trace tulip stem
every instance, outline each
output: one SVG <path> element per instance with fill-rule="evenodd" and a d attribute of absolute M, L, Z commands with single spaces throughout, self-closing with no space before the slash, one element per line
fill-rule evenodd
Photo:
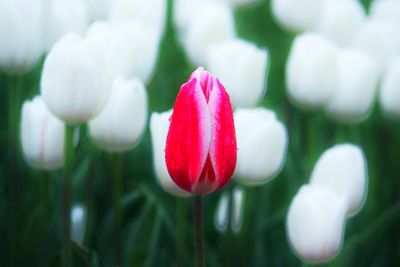
<path fill-rule="evenodd" d="M 195 266 L 198 267 L 204 267 L 205 265 L 204 248 L 204 240 L 203 217 L 203 211 L 202 196 L 200 195 L 196 195 L 192 197 L 193 209 L 193 215 L 194 231 L 194 235 L 195 257 Z"/>
<path fill-rule="evenodd" d="M 122 213 L 121 202 L 122 180 L 122 155 L 116 154 L 114 158 L 114 182 L 112 199 L 113 201 L 113 207 L 115 219 L 114 237 L 115 239 L 115 266 L 121 266 L 122 262 L 121 257 L 121 235 Z"/>
<path fill-rule="evenodd" d="M 71 206 L 72 177 L 73 159 L 73 145 L 74 127 L 67 125 L 65 133 L 64 152 L 64 186 L 63 191 L 64 195 L 63 206 L 63 222 L 64 220 L 63 229 L 63 238 L 64 244 L 62 258 L 63 267 L 72 267 L 72 248 L 70 236 L 71 226 L 70 214 Z"/>
<path fill-rule="evenodd" d="M 49 202 L 48 198 L 49 192 L 49 173 L 46 171 L 44 171 L 43 174 L 41 186 L 42 209 L 42 230 L 41 235 L 42 233 L 42 238 L 39 245 L 39 262 L 40 262 L 39 266 L 45 266 L 47 240 L 48 236 L 49 216 Z"/>

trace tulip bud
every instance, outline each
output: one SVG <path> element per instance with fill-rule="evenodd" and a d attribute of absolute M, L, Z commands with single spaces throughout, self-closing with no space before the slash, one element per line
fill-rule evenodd
<path fill-rule="evenodd" d="M 299 191 L 294 198 L 289 208 L 286 224 L 287 226 L 287 234 L 291 247 L 297 255 L 305 261 L 314 263 L 327 262 L 337 255 L 341 247 L 343 239 L 345 220 L 345 213 L 346 205 L 345 200 L 331 190 L 326 188 L 313 185 L 307 185 L 301 187 Z"/>
<path fill-rule="evenodd" d="M 160 37 L 164 30 L 166 22 L 167 6 L 167 0 L 148 0 L 144 1 L 140 0 L 114 0 L 112 4 L 110 15 L 110 20 L 129 21 L 135 21 L 144 25 L 156 31 Z"/>
<path fill-rule="evenodd" d="M 169 175 L 165 160 L 165 152 L 166 140 L 169 127 L 170 124 L 169 119 L 171 116 L 173 110 L 161 113 L 152 113 L 150 120 L 150 129 L 152 141 L 153 151 L 153 160 L 154 172 L 156 176 L 157 180 L 159 184 L 164 190 L 173 195 L 180 197 L 185 197 L 191 195 L 177 186 Z"/>
<path fill-rule="evenodd" d="M 243 221 L 245 197 L 245 192 L 243 188 L 239 186 L 236 186 L 233 191 L 232 194 L 232 206 L 231 213 L 232 211 L 231 217 L 231 221 L 232 231 L 235 233 L 239 233 L 241 230 Z"/>
<path fill-rule="evenodd" d="M 386 21 L 392 23 L 396 25 L 400 25 L 400 1 L 396 0 L 382 0 L 378 1 L 373 1 L 371 2 L 370 11 L 370 15 L 373 19 Z"/>
<path fill-rule="evenodd" d="M 377 62 L 381 71 L 384 71 L 389 64 L 393 57 L 399 53 L 400 49 L 400 30 L 398 26 L 389 22 L 384 21 L 380 20 L 369 20 L 364 23 L 354 38 L 354 46 L 359 49 L 365 52 L 370 54 Z"/>
<path fill-rule="evenodd" d="M 89 43 L 74 34 L 68 34 L 61 39 L 55 44 L 46 58 L 43 69 L 41 83 L 41 90 L 43 99 L 51 112 L 64 121 L 69 124 L 78 124 L 88 121 L 100 112 L 106 102 L 111 86 L 111 82 L 105 72 L 106 66 L 98 63 L 103 62 L 99 48 L 94 45 L 89 45 Z"/>
<path fill-rule="evenodd" d="M 87 215 L 86 207 L 82 204 L 75 204 L 72 208 L 70 216 L 71 216 L 71 240 L 72 240 L 78 244 L 83 244 L 83 239 L 84 241 L 86 227 Z"/>
<path fill-rule="evenodd" d="M 23 105 L 22 109 L 21 128 L 21 140 L 24 157 L 28 164 L 36 168 L 46 170 L 53 170 L 62 167 L 64 160 L 64 135 L 65 127 L 62 121 L 61 121 L 49 112 L 41 97 L 37 96 L 31 101 L 26 101 Z"/>
<path fill-rule="evenodd" d="M 206 56 L 207 49 L 210 45 L 222 43 L 223 42 L 235 38 L 235 30 L 232 10 L 227 4 L 210 2 L 199 5 L 195 11 L 190 15 L 190 19 L 188 22 L 187 30 L 181 33 L 180 36 L 182 43 L 190 60 L 195 64 L 200 65 L 206 65 Z M 204 18 L 204 14 L 207 14 L 207 19 Z"/>
<path fill-rule="evenodd" d="M 361 26 L 366 17 L 365 12 L 361 4 L 358 0 L 324 0 L 322 6 L 321 15 L 319 21 L 317 25 L 317 31 L 324 35 L 326 37 L 334 41 L 340 45 L 347 45 L 351 43 L 354 36 L 358 30 Z"/>
<path fill-rule="evenodd" d="M 398 56 L 390 65 L 385 73 L 381 84 L 380 97 L 380 101 L 383 111 L 388 117 L 392 117 L 400 120 L 400 56 Z"/>
<path fill-rule="evenodd" d="M 196 194 L 206 194 L 222 188 L 232 177 L 236 165 L 237 149 L 233 114 L 229 96 L 218 79 L 202 68 L 198 68 L 189 78 L 188 82 L 182 85 L 175 102 L 167 138 L 165 156 L 168 170 L 175 183 L 184 190 Z"/>
<path fill-rule="evenodd" d="M 109 152 L 121 152 L 126 151 L 134 147 L 143 133 L 146 125 L 147 115 L 147 93 L 142 82 L 136 79 L 128 80 L 118 77 L 115 81 L 108 100 L 103 110 L 93 119 L 89 123 L 89 134 L 97 146 Z"/>
<path fill-rule="evenodd" d="M 311 184 L 328 188 L 334 191 L 339 195 L 343 197 L 346 202 L 346 213 L 351 216 L 358 212 L 364 203 L 366 197 L 367 187 L 367 166 L 363 151 L 359 147 L 349 144 L 344 144 L 342 145 L 337 145 L 325 151 L 316 164 L 311 176 Z"/>
<path fill-rule="evenodd" d="M 340 52 L 338 57 L 336 75 L 336 80 L 335 87 L 332 94 L 327 103 L 326 108 L 329 114 L 337 120 L 347 122 L 351 122 L 360 120 L 367 115 L 368 111 L 370 111 L 375 99 L 379 78 L 379 69 L 376 61 L 367 54 L 357 50 L 347 49 Z"/>
<path fill-rule="evenodd" d="M 216 75 L 226 87 L 231 97 L 233 105 L 239 107 L 250 107 L 256 105 L 262 97 L 265 91 L 265 85 L 268 63 L 268 52 L 264 49 L 258 49 L 255 45 L 243 40 L 237 39 L 225 42 L 218 45 L 213 45 L 209 47 L 207 55 L 208 67 L 212 73 Z"/>
<path fill-rule="evenodd" d="M 299 105 L 311 108 L 315 108 L 320 106 L 326 102 L 330 96 L 334 88 L 336 64 L 338 50 L 336 46 L 331 42 L 319 35 L 311 33 L 305 33 L 296 37 L 292 46 L 286 67 L 286 80 L 288 93 L 292 101 Z"/>
<path fill-rule="evenodd" d="M 100 20 L 104 20 L 108 18 L 112 2 L 114 2 L 111 0 L 87 0 L 90 16 L 93 21 Z"/>
<path fill-rule="evenodd" d="M 262 108 L 256 108 L 252 109 L 237 109 L 235 112 L 235 120 L 238 149 L 238 156 L 235 174 L 235 180 L 245 185 L 256 185 L 265 183 L 275 176 L 281 168 L 285 158 L 288 140 L 287 131 L 284 125 L 278 121 L 275 115 L 272 111 Z"/>
<path fill-rule="evenodd" d="M 271 0 L 272 12 L 275 18 L 281 25 L 289 30 L 296 32 L 300 32 L 315 29 L 318 22 L 321 11 L 322 5 L 324 1 L 318 0 Z"/>
<path fill-rule="evenodd" d="M 214 223 L 215 227 L 220 233 L 224 233 L 226 232 L 228 227 L 229 205 L 230 197 L 228 192 L 223 192 L 221 195 L 216 207 L 217 207 L 215 212 L 214 219 Z"/>
<path fill-rule="evenodd" d="M 85 31 L 89 23 L 89 17 L 87 5 L 84 0 L 71 0 L 67 1 L 59 0 L 53 0 L 49 6 L 49 17 L 46 23 L 46 32 L 45 36 L 46 42 L 45 47 L 48 52 L 55 42 L 67 33 L 71 33 L 84 34 Z"/>
<path fill-rule="evenodd" d="M 0 3 L 0 38 L 1 42 L 0 51 L 0 69 L 1 69 L 9 73 L 23 73 L 32 69 L 38 62 L 43 52 L 43 43 L 42 39 L 43 31 L 43 22 L 42 18 L 43 12 L 43 0 L 31 0 L 27 1 L 23 0 L 2 0 Z"/>

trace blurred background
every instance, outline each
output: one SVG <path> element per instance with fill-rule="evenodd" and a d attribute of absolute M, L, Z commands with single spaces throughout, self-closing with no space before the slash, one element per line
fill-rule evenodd
<path fill-rule="evenodd" d="M 243 222 L 239 231 L 226 230 L 220 231 L 215 227 L 214 218 L 221 194 L 232 191 L 238 184 L 232 180 L 222 191 L 205 196 L 204 219 L 207 266 L 295 266 L 306 265 L 294 255 L 286 238 L 285 221 L 289 205 L 300 186 L 307 183 L 314 165 L 324 151 L 335 144 L 349 142 L 361 146 L 368 162 L 368 194 L 365 205 L 358 215 L 347 220 L 342 250 L 337 257 L 325 266 L 400 266 L 400 232 L 398 228 L 400 221 L 400 166 L 398 162 L 400 147 L 400 129 L 398 123 L 383 116 L 379 104 L 375 104 L 368 119 L 354 124 L 341 124 L 330 119 L 322 112 L 311 112 L 298 108 L 290 102 L 286 94 L 285 75 L 285 65 L 295 34 L 287 31 L 277 24 L 272 15 L 270 1 L 261 0 L 254 4 L 235 8 L 234 15 L 237 36 L 269 50 L 269 71 L 266 94 L 259 105 L 274 110 L 278 118 L 287 126 L 289 143 L 284 168 L 273 181 L 257 187 L 241 187 L 245 195 L 243 214 Z M 3 117 L 0 135 L 1 154 L 0 179 L 0 266 L 60 266 L 59 258 L 62 247 L 62 196 L 63 174 L 62 170 L 46 173 L 30 167 L 23 159 L 18 133 L 9 129 L 18 128 L 20 121 L 20 111 L 23 101 L 32 98 L 39 93 L 44 55 L 39 63 L 28 73 L 19 75 L 9 75 L 4 72 L 0 73 L 0 107 Z M 158 184 L 153 171 L 152 148 L 150 132 L 147 126 L 143 137 L 136 147 L 122 156 L 122 241 L 121 250 L 122 266 L 192 266 L 193 259 L 191 198 L 177 198 L 165 192 Z M 72 223 L 73 233 L 77 235 L 73 247 L 75 266 L 113 266 L 115 254 L 114 220 L 112 202 L 113 177 L 116 170 L 113 156 L 98 149 L 88 137 L 87 125 L 81 125 L 79 142 L 75 152 L 75 165 L 73 171 L 72 204 L 78 223 Z M 172 0 L 168 0 L 167 23 L 164 36 L 161 40 L 158 61 L 154 74 L 147 86 L 149 105 L 149 113 L 155 111 L 160 112 L 171 109 L 180 86 L 196 67 L 188 60 L 178 39 L 172 16 Z M 48 205 L 44 217 L 43 204 L 48 187 Z M 367 11 L 371 1 L 363 0 L 362 5 Z M 9 106 L 9 98 L 18 106 Z M 48 175 L 48 186 L 43 184 Z M 12 94 L 18 88 L 20 95 Z"/>

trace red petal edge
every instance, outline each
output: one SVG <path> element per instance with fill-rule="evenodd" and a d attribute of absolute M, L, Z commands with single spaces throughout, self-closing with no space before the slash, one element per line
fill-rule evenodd
<path fill-rule="evenodd" d="M 230 98 L 225 89 L 218 79 L 214 78 L 213 86 L 208 104 L 211 118 L 211 136 L 212 136 L 208 158 L 213 169 L 214 177 L 208 170 L 208 175 L 202 176 L 199 182 L 200 184 L 209 183 L 208 189 L 206 186 L 201 186 L 202 192 L 200 193 L 209 193 L 223 187 L 232 177 L 236 166 L 237 154 L 237 145 L 233 114 Z"/>

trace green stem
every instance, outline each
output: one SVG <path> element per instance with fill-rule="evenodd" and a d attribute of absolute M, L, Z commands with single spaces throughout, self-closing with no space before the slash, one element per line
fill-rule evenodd
<path fill-rule="evenodd" d="M 196 195 L 192 197 L 193 208 L 193 212 L 194 234 L 195 256 L 195 266 L 198 267 L 204 267 L 205 265 L 204 248 L 204 240 L 203 217 L 203 211 L 202 196 L 200 195 Z"/>
<path fill-rule="evenodd" d="M 177 258 L 178 266 L 181 267 L 187 266 L 187 262 L 185 250 L 186 248 L 186 215 L 186 199 L 178 197 L 176 202 L 177 210 L 176 214 L 177 228 L 176 227 L 177 232 L 176 234 L 177 238 L 176 243 L 177 241 Z"/>
<path fill-rule="evenodd" d="M 42 232 L 41 230 L 42 238 L 39 247 L 40 248 L 39 257 L 39 266 L 45 266 L 45 261 L 46 257 L 48 232 L 49 222 L 49 199 L 48 201 L 49 193 L 49 173 L 46 171 L 44 171 L 41 183 L 42 213 Z"/>
<path fill-rule="evenodd" d="M 21 107 L 20 100 L 20 83 L 21 79 L 19 76 L 13 77 L 9 76 L 8 101 L 8 124 L 9 156 L 11 169 L 10 167 L 9 178 L 10 190 L 12 193 L 12 203 L 10 219 L 10 224 L 11 228 L 10 231 L 12 236 L 10 240 L 16 240 L 15 234 L 18 228 L 17 222 L 18 213 L 17 215 L 18 207 L 18 200 L 20 183 L 19 170 L 18 144 L 19 128 L 19 116 Z M 17 242 L 12 242 L 10 247 L 11 253 L 11 266 L 18 266 L 18 253 Z"/>
<path fill-rule="evenodd" d="M 94 180 L 93 182 L 94 171 L 95 153 L 94 151 L 90 151 L 91 155 L 90 169 L 88 174 L 87 187 L 86 201 L 87 209 L 87 228 L 85 232 L 84 244 L 89 248 L 91 247 L 92 233 L 93 224 L 94 218 Z"/>
<path fill-rule="evenodd" d="M 122 215 L 123 217 L 121 203 L 122 179 L 122 157 L 119 153 L 114 156 L 114 175 L 113 198 L 112 196 L 113 203 L 113 207 L 115 219 L 115 227 L 114 231 L 115 245 L 115 266 L 121 266 L 122 261 L 121 258 L 121 233 Z"/>
<path fill-rule="evenodd" d="M 62 258 L 63 267 L 69 267 L 73 266 L 72 259 L 72 247 L 70 238 L 71 224 L 70 216 L 71 204 L 72 179 L 73 159 L 74 150 L 73 146 L 74 126 L 66 126 L 64 148 L 64 184 L 63 188 L 64 192 L 63 209 L 63 222 L 64 220 L 63 229 L 63 237 L 64 245 L 63 249 Z"/>

